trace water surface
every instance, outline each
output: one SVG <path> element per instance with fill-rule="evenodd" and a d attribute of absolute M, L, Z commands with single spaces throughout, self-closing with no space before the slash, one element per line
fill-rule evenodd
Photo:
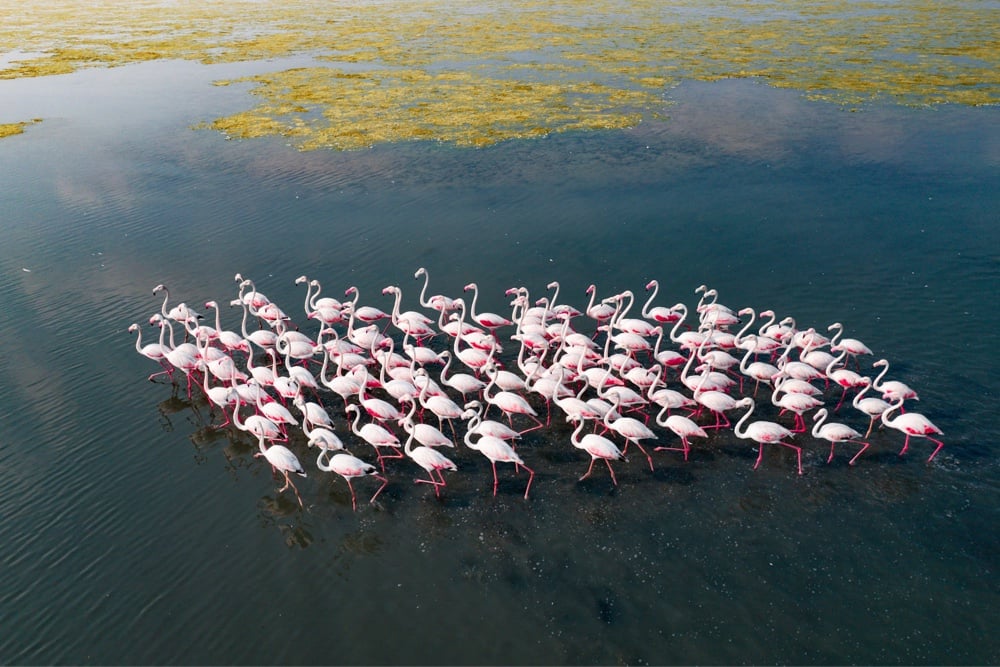
<path fill-rule="evenodd" d="M 0 286 L 3 425 L 0 450 L 1 656 L 10 663 L 790 663 L 982 664 L 1000 661 L 992 620 L 997 606 L 996 356 L 1000 132 L 994 108 L 868 106 L 855 113 L 746 80 L 680 85 L 664 119 L 624 131 L 563 134 L 476 150 L 418 141 L 353 152 L 297 152 L 280 140 L 230 141 L 190 126 L 245 105 L 243 90 L 199 94 L 202 85 L 238 70 L 165 62 L 5 84 L 23 116 L 47 120 L 0 144 Z M 453 453 L 460 467 L 440 502 L 402 466 L 376 506 L 352 511 L 346 486 L 317 472 L 303 442 L 296 445 L 311 474 L 299 483 L 306 509 L 278 489 L 247 438 L 213 428 L 208 406 L 171 384 L 146 382 L 152 363 L 135 353 L 128 327 L 160 309 L 151 288 L 164 282 L 177 302 L 229 301 L 236 293 L 233 275 L 240 271 L 306 326 L 297 275 L 316 277 L 332 295 L 356 284 L 364 302 L 387 308 L 384 285 L 402 285 L 405 306 L 415 307 L 418 266 L 429 268 L 434 292 L 457 295 L 467 282 L 478 281 L 483 309 L 503 310 L 505 288 L 524 284 L 540 297 L 551 279 L 562 282 L 561 300 L 582 306 L 590 282 L 604 295 L 661 281 L 660 304 L 695 303 L 694 287 L 707 282 L 732 307 L 772 308 L 810 326 L 840 321 L 922 395 L 918 408 L 944 430 L 946 446 L 930 465 L 925 441 L 900 459 L 898 432 L 875 432 L 871 450 L 851 469 L 843 455 L 827 466 L 826 446 L 803 436 L 805 474 L 799 477 L 787 452 L 770 451 L 754 472 L 755 449 L 725 431 L 696 446 L 689 463 L 663 452 L 651 474 L 637 458 L 619 467 L 617 489 L 603 473 L 578 483 L 588 461 L 570 446 L 565 423 L 529 437 L 522 450 L 538 472 L 529 502 L 521 498 L 524 480 L 504 469 L 498 497 L 491 497 L 489 464 L 466 450 Z M 225 311 L 225 327 L 238 327 L 237 311 Z"/>

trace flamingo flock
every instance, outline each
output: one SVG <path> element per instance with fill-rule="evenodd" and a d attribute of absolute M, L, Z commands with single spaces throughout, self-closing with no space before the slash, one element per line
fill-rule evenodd
<path fill-rule="evenodd" d="M 422 267 L 413 276 L 423 281 L 415 310 L 403 310 L 403 287 L 385 286 L 381 306 L 361 305 L 358 287 L 347 287 L 342 300 L 324 294 L 320 282 L 302 275 L 294 283 L 304 286 L 303 318 L 293 317 L 258 290 L 254 281 L 236 273 L 236 294 L 226 303 L 240 311 L 239 329 L 223 330 L 218 301 L 203 304 L 211 318 L 182 302 L 171 306 L 169 289 L 159 284 L 152 292 L 164 297 L 148 323 L 159 330 L 157 342 L 143 343 L 141 326 L 132 323 L 136 350 L 160 366 L 148 379 L 165 375 L 185 382 L 187 393 L 201 392 L 218 418 L 217 428 L 238 428 L 258 441 L 257 453 L 303 504 L 291 475 L 308 475 L 296 452 L 316 447 L 318 471 L 337 473 L 347 484 L 356 510 L 355 480 L 369 476 L 380 484 L 368 501 L 373 503 L 395 476 L 419 470 L 415 483 L 430 485 L 438 498 L 447 486 L 446 474 L 461 472 L 465 449 L 490 461 L 494 497 L 501 483 L 497 463 L 512 465 L 514 474 L 527 473 L 523 496 L 527 500 L 536 473 L 528 433 L 564 423 L 565 446 L 580 449 L 591 459 L 582 480 L 602 461 L 616 487 L 615 465 L 626 464 L 630 446 L 641 452 L 642 465 L 655 471 L 655 452 L 679 451 L 687 462 L 695 439 L 707 439 L 709 430 L 756 442 L 755 470 L 763 460 L 765 444 L 795 451 L 797 472 L 802 475 L 802 438 L 830 442 L 827 464 L 833 462 L 837 445 L 856 447 L 847 463 L 853 466 L 870 446 L 868 439 L 877 422 L 905 435 L 900 457 L 908 450 L 911 438 L 925 438 L 936 445 L 928 462 L 942 449 L 941 431 L 923 415 L 904 409 L 918 394 L 899 380 L 887 380 L 888 360 L 871 362 L 875 377 L 860 374 L 873 352 L 858 339 L 843 338 L 844 326 L 837 321 L 824 329 L 798 326 L 792 316 L 779 320 L 773 310 L 732 309 L 719 302 L 717 290 L 699 285 L 697 304 L 654 305 L 660 284 L 650 280 L 639 316 L 630 316 L 637 297 L 630 289 L 598 300 L 596 286 L 589 285 L 583 311 L 559 301 L 560 283 L 549 283 L 543 296 L 533 299 L 527 286 L 511 287 L 503 293 L 511 308 L 506 314 L 478 311 L 479 285 L 469 282 L 461 295 L 427 295 L 430 274 Z M 842 419 L 859 421 L 858 428 L 831 419 L 846 403 L 851 409 Z M 755 411 L 776 409 L 773 420 L 750 420 Z"/>

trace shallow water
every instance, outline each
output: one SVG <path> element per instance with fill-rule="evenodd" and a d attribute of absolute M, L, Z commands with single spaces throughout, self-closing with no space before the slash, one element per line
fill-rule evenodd
<path fill-rule="evenodd" d="M 996 109 L 867 107 L 856 114 L 749 81 L 685 84 L 672 91 L 666 119 L 623 132 L 568 134 L 474 150 L 420 142 L 353 152 L 296 152 L 278 140 L 230 141 L 190 126 L 244 104 L 240 89 L 201 95 L 199 86 L 240 69 L 155 63 L 6 84 L 21 117 L 46 117 L 26 134 L 0 142 L 0 286 L 3 426 L 0 451 L 1 657 L 9 663 L 996 663 L 1000 657 L 992 621 L 998 602 L 996 362 L 1000 132 Z M 502 311 L 505 288 L 525 284 L 539 297 L 550 280 L 562 282 L 561 300 L 582 307 L 590 282 L 605 296 L 660 280 L 659 304 L 696 303 L 694 288 L 707 282 L 730 307 L 768 308 L 821 328 L 836 320 L 892 363 L 891 374 L 920 391 L 919 409 L 944 430 L 946 446 L 930 465 L 928 443 L 917 441 L 901 459 L 898 432 L 876 431 L 869 452 L 851 469 L 844 448 L 828 466 L 825 446 L 803 435 L 805 474 L 797 477 L 791 452 L 769 450 L 754 472 L 755 449 L 725 431 L 695 445 L 690 462 L 662 452 L 651 474 L 639 456 L 618 467 L 617 489 L 602 470 L 578 483 L 587 464 L 562 423 L 527 437 L 521 453 L 538 472 L 529 501 L 522 500 L 524 479 L 501 467 L 500 495 L 491 497 L 489 465 L 468 450 L 451 452 L 459 466 L 440 502 L 401 465 L 377 504 L 352 511 L 346 486 L 317 472 L 303 443 L 295 444 L 311 475 L 298 483 L 306 508 L 278 489 L 247 438 L 213 430 L 207 405 L 171 384 L 146 382 L 152 363 L 135 353 L 127 327 L 160 309 L 152 287 L 164 282 L 177 302 L 229 301 L 240 271 L 302 323 L 299 274 L 319 279 L 332 296 L 355 284 L 364 303 L 390 308 L 383 285 L 402 285 L 405 307 L 415 305 L 418 266 L 429 269 L 432 292 L 458 295 L 467 282 L 479 282 L 481 308 Z M 223 309 L 225 327 L 238 327 L 237 312 Z M 361 480 L 359 500 L 375 489 Z"/>

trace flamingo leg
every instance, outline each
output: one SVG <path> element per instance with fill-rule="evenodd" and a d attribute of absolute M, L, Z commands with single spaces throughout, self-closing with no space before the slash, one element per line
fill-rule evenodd
<path fill-rule="evenodd" d="M 907 434 L 904 442 L 904 446 L 903 447 L 899 453 L 899 456 L 903 456 L 903 454 L 907 451 L 909 443 L 909 438 L 911 437 Z"/>
<path fill-rule="evenodd" d="M 828 465 L 833 460 L 834 456 L 834 451 L 836 442 L 835 441 L 831 441 L 830 453 L 827 461 Z"/>
<path fill-rule="evenodd" d="M 614 485 L 617 486 L 617 481 L 612 467 L 610 463 L 610 460 L 606 459 L 604 459 L 605 462 L 607 466 L 612 479 Z"/>
<path fill-rule="evenodd" d="M 758 468 L 762 460 L 763 454 L 763 443 L 759 443 L 759 449 L 758 456 L 754 465 L 753 468 L 755 470 Z"/>
<path fill-rule="evenodd" d="M 352 497 L 352 509 L 356 512 L 356 497 L 355 492 L 353 488 L 353 485 L 350 478 L 345 478 L 349 487 Z"/>
<path fill-rule="evenodd" d="M 493 472 L 494 480 L 493 491 L 493 495 L 495 498 L 497 492 L 498 484 L 498 478 L 496 468 L 496 462 L 491 460 L 491 464 Z"/>
<path fill-rule="evenodd" d="M 592 457 L 590 464 L 586 473 L 580 478 L 579 477 L 579 481 L 582 481 L 588 477 L 589 477 L 592 471 L 593 466 L 596 460 L 596 458 Z"/>
<path fill-rule="evenodd" d="M 429 472 L 430 479 L 424 479 L 420 478 L 413 480 L 418 484 L 422 483 L 426 484 L 430 484 L 434 486 L 435 493 L 437 497 L 440 497 L 439 487 L 444 484 L 433 479 L 433 474 Z"/>
<path fill-rule="evenodd" d="M 797 453 L 798 467 L 798 474 L 801 475 L 803 474 L 801 462 L 801 447 L 788 443 L 781 441 L 780 440 L 777 444 L 794 449 Z"/>
<path fill-rule="evenodd" d="M 374 477 L 382 481 L 382 484 L 379 488 L 371 498 L 369 502 L 373 504 L 375 500 L 388 484 L 388 479 L 384 477 L 377 475 L 371 475 Z"/>
<path fill-rule="evenodd" d="M 532 482 L 535 474 L 534 471 L 526 466 L 522 466 L 529 472 L 529 478 L 524 496 L 527 501 L 530 488 Z"/>
<path fill-rule="evenodd" d="M 649 463 L 650 470 L 653 471 L 654 467 L 653 462 L 651 457 L 647 451 L 638 441 L 634 441 L 636 445 L 640 450 L 646 457 Z"/>
<path fill-rule="evenodd" d="M 842 405 L 846 396 L 847 391 L 847 387 L 844 387 L 842 394 L 834 410 L 834 413 L 837 413 Z"/>
<path fill-rule="evenodd" d="M 928 437 L 930 441 L 937 443 L 937 446 L 933 452 L 927 460 L 929 462 L 934 458 L 942 447 L 944 443 L 942 441 L 932 438 Z"/>
<path fill-rule="evenodd" d="M 849 465 L 854 465 L 857 458 L 869 447 L 869 443 L 865 441 L 851 441 L 854 442 L 861 442 L 863 446 L 854 456 L 849 462 Z"/>

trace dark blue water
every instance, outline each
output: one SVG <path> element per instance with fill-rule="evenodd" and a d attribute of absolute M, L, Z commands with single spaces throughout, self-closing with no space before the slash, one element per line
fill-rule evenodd
<path fill-rule="evenodd" d="M 191 126 L 246 104 L 238 89 L 203 95 L 201 86 L 232 71 L 162 63 L 5 84 L 19 117 L 45 116 L 24 135 L 0 141 L 0 338 L 2 342 L 0 460 L 0 660 L 12 663 L 789 663 L 982 664 L 1000 661 L 993 621 L 998 604 L 998 491 L 995 339 L 1000 258 L 1000 127 L 995 109 L 868 107 L 854 113 L 747 81 L 681 85 L 665 119 L 624 132 L 567 134 L 473 150 L 421 142 L 347 153 L 293 151 L 279 140 L 231 141 Z M 755 472 L 756 449 L 725 430 L 696 445 L 689 462 L 662 452 L 651 474 L 640 456 L 617 468 L 617 489 L 602 470 L 580 483 L 587 457 L 571 447 L 564 422 L 528 437 L 520 450 L 538 473 L 528 502 L 522 498 L 524 480 L 501 468 L 500 494 L 491 497 L 489 463 L 468 450 L 449 452 L 460 466 L 440 501 L 402 465 L 374 507 L 362 502 L 375 488 L 360 482 L 357 513 L 344 483 L 319 474 L 303 442 L 292 443 L 311 472 L 299 485 L 306 508 L 278 489 L 247 437 L 215 428 L 206 404 L 180 387 L 145 381 L 156 366 L 135 353 L 128 327 L 160 309 L 151 288 L 164 282 L 177 302 L 234 299 L 233 274 L 241 271 L 306 327 L 298 275 L 316 277 L 333 296 L 356 284 L 363 302 L 389 309 L 383 286 L 402 285 L 405 307 L 415 307 L 420 265 L 430 270 L 432 292 L 459 295 L 467 282 L 479 283 L 481 309 L 503 311 L 505 288 L 523 284 L 542 297 L 549 280 L 562 282 L 561 300 L 581 307 L 592 282 L 602 297 L 660 280 L 659 304 L 696 303 L 695 287 L 706 282 L 732 307 L 770 308 L 822 329 L 836 320 L 892 364 L 890 374 L 920 391 L 919 409 L 945 432 L 945 447 L 930 465 L 925 440 L 899 458 L 900 433 L 875 431 L 870 452 L 849 468 L 845 449 L 827 466 L 826 445 L 803 435 L 805 475 L 799 477 L 791 452 L 769 450 Z M 224 327 L 237 328 L 238 312 L 224 310 Z"/>

